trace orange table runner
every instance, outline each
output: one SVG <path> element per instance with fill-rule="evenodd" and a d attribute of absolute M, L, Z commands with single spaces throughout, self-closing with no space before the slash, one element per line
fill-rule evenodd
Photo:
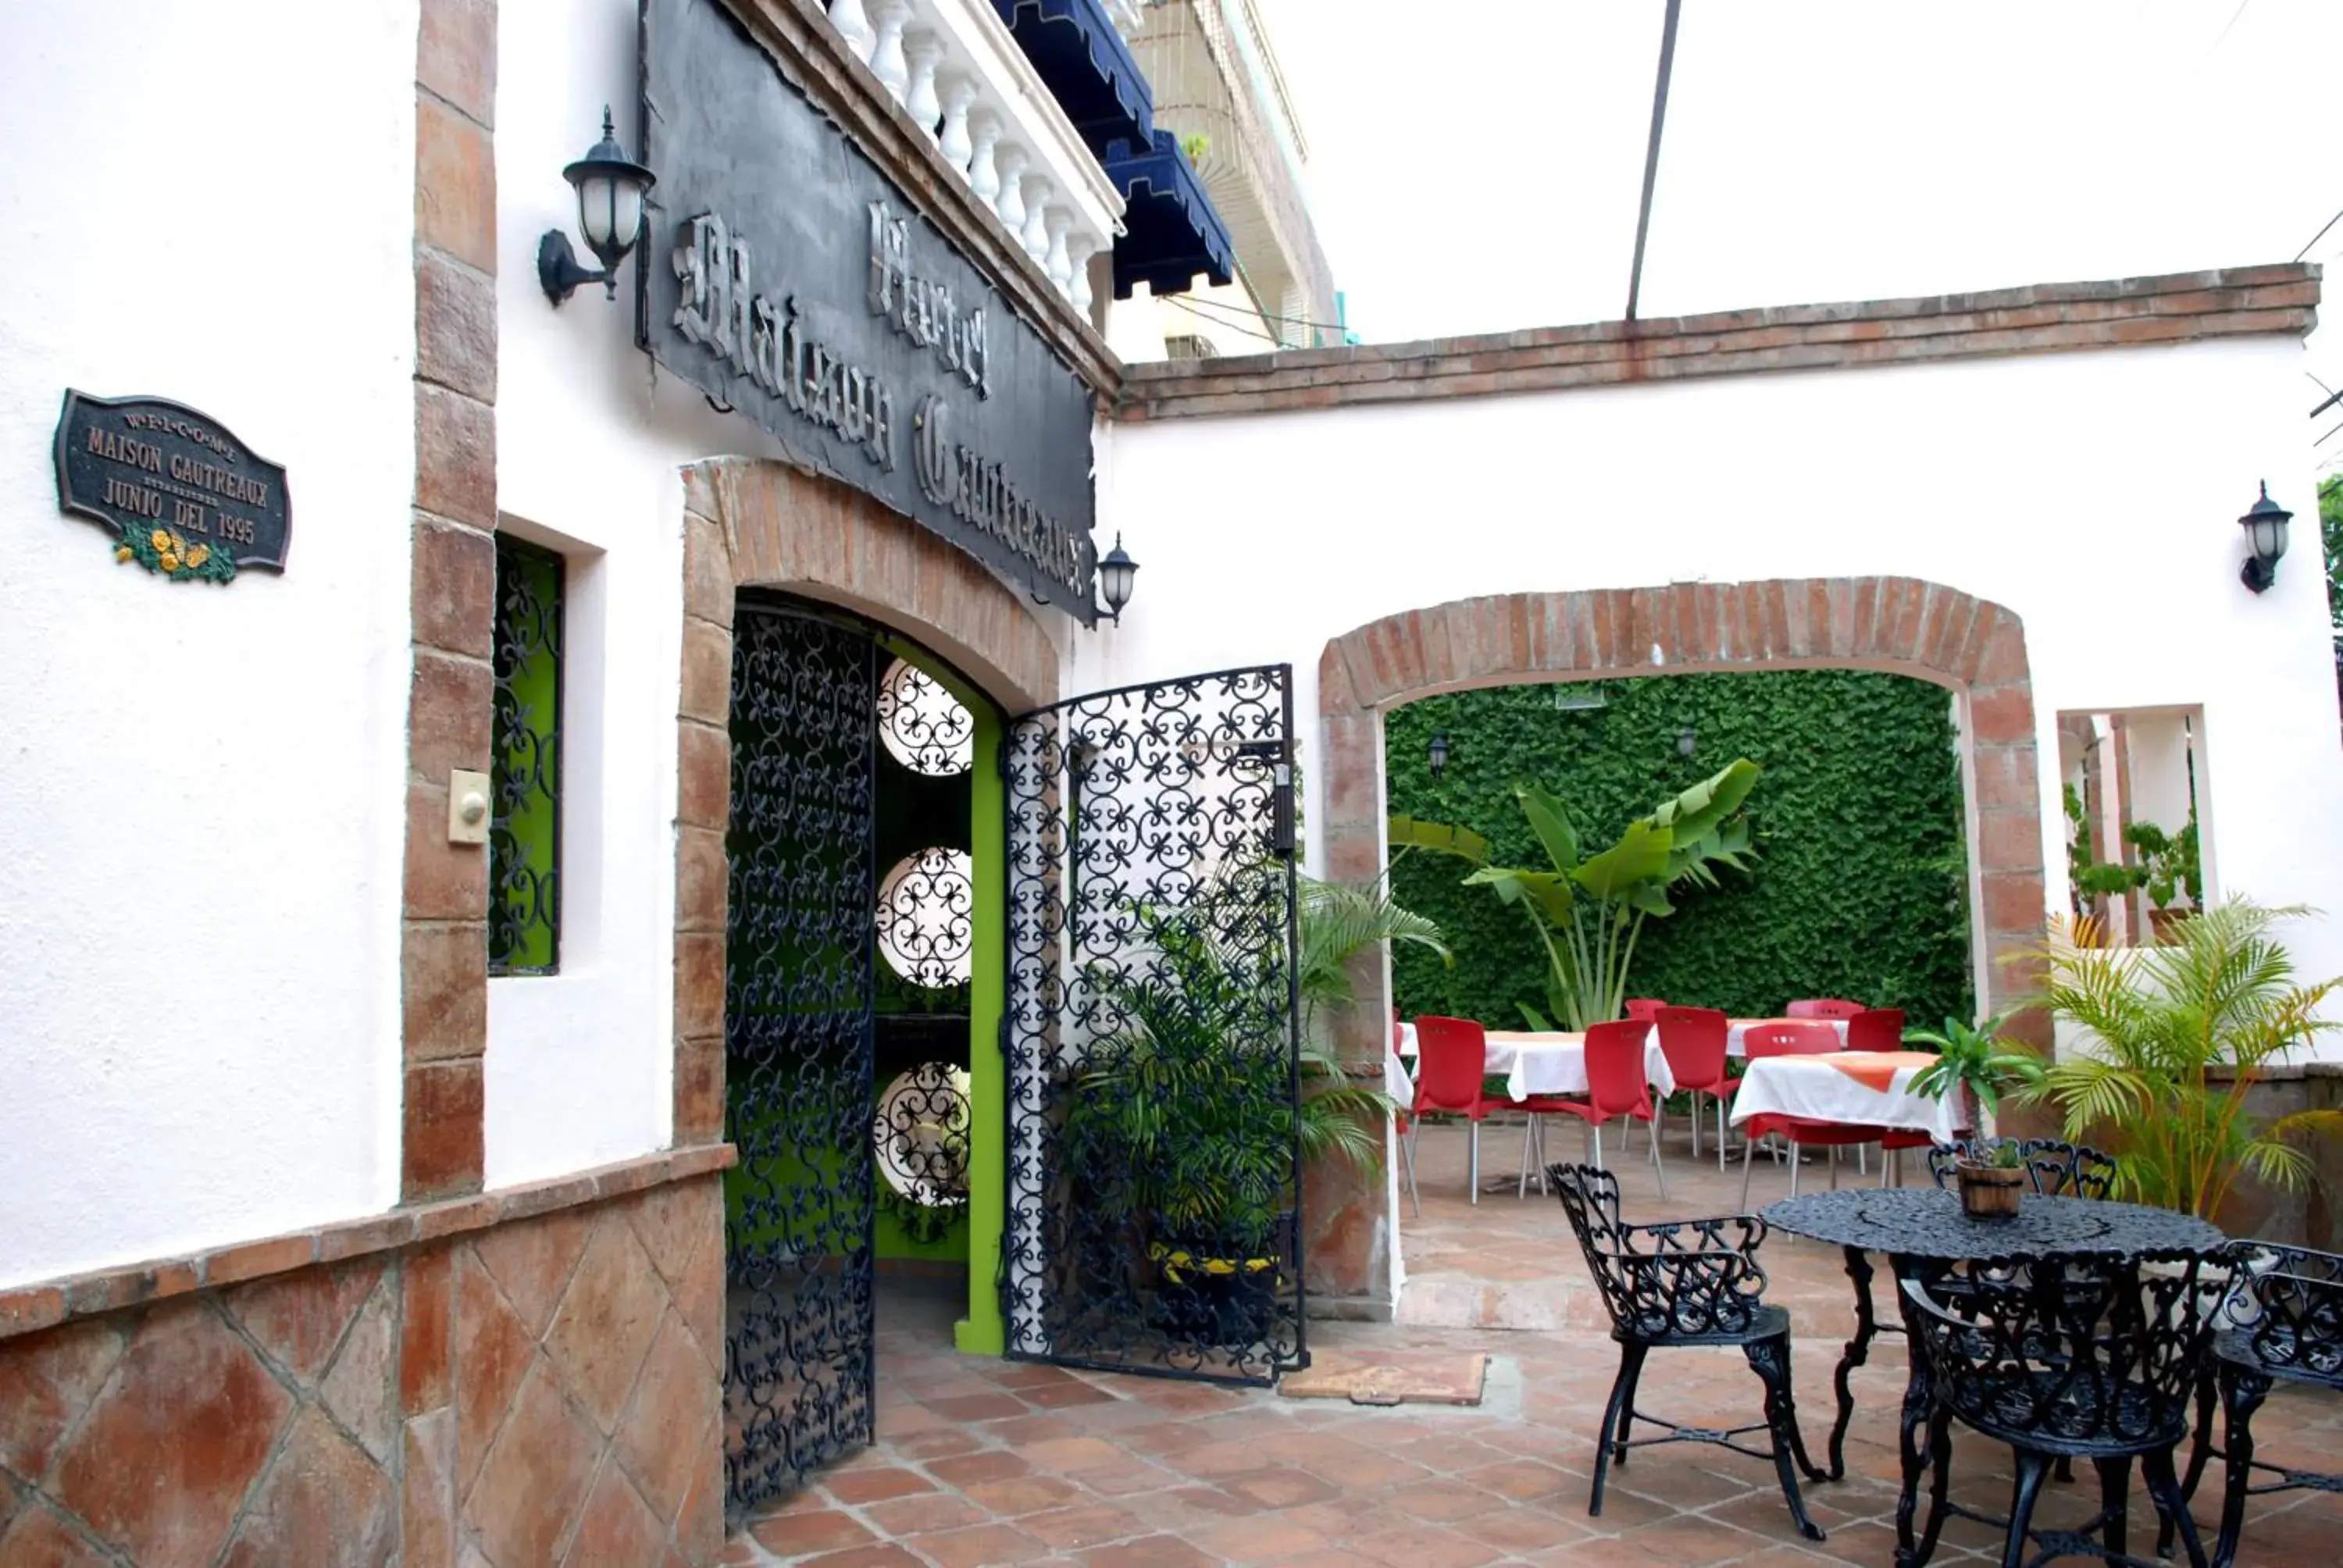
<path fill-rule="evenodd" d="M 1813 1060 L 1825 1062 L 1876 1092 L 1885 1093 L 1892 1091 L 1897 1072 L 1924 1068 L 1937 1059 L 1926 1052 L 1897 1051 L 1843 1051 L 1816 1055 Z"/>

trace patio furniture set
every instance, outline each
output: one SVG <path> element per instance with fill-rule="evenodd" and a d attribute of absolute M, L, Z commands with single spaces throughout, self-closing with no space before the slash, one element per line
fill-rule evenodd
<path fill-rule="evenodd" d="M 2343 1492 L 2343 1476 L 2278 1466 L 2255 1457 L 2251 1417 L 2275 1382 L 2343 1390 L 2343 1256 L 2228 1237 L 2196 1217 L 2107 1200 L 2114 1163 L 2093 1150 L 2030 1140 L 2016 1149 L 2033 1191 L 2007 1220 L 1973 1216 L 1948 1188 L 1956 1160 L 1979 1152 L 1977 1144 L 1936 1145 L 1928 1159 L 1933 1188 L 1836 1191 L 1788 1198 L 1756 1214 L 1625 1224 L 1616 1174 L 1587 1164 L 1547 1168 L 1610 1315 L 1622 1360 L 1598 1435 L 1588 1512 L 1599 1516 L 1607 1474 L 1637 1447 L 1684 1440 L 1772 1461 L 1795 1528 L 1809 1540 L 1824 1538 L 1806 1513 L 1798 1485 L 1845 1476 L 1844 1439 L 1854 1407 L 1849 1378 L 1876 1334 L 1870 1254 L 1885 1254 L 1896 1279 L 1911 1357 L 1900 1422 L 1901 1485 L 1896 1518 L 1898 1568 L 1928 1563 L 1948 1519 L 1959 1515 L 2006 1531 L 2005 1568 L 2077 1553 L 2127 1563 L 2130 1473 L 2137 1464 L 2160 1517 L 2160 1553 L 2178 1539 L 2194 1568 L 2237 1563 L 2248 1498 L 2298 1487 Z M 1789 1313 L 1767 1303 L 1760 1247 L 1770 1229 L 1841 1245 L 1855 1292 L 1857 1327 L 1835 1370 L 1836 1412 L 1825 1471 L 1811 1461 L 1798 1426 L 1791 1386 Z M 1678 1423 L 1636 1408 L 1638 1378 L 1650 1351 L 1689 1346 L 1740 1348 L 1765 1387 L 1763 1422 L 1723 1430 Z M 1949 1499 L 1952 1430 L 1958 1424 L 2012 1448 L 2016 1477 L 2007 1517 L 1990 1518 Z M 2098 1512 L 2077 1528 L 2037 1529 L 2032 1519 L 2046 1481 L 2088 1459 L 2101 1485 Z M 2189 1508 L 2206 1469 L 2217 1458 L 2225 1470 L 2219 1527 L 2209 1557 Z M 1915 1530 L 1922 1479 L 1929 1485 L 1927 1516 Z M 2192 1450 L 2184 1477 L 2176 1456 L 2184 1442 Z M 2217 1400 L 2225 1416 L 2217 1442 L 2213 1417 Z M 1762 1451 L 1741 1441 L 1765 1432 Z"/>
<path fill-rule="evenodd" d="M 1602 1166 L 1601 1131 L 1615 1120 L 1645 1123 L 1655 1179 L 1665 1192 L 1660 1139 L 1665 1101 L 1681 1090 L 1692 1096 L 1692 1153 L 1700 1157 L 1703 1095 L 1715 1103 L 1717 1166 L 1726 1168 L 1726 1107 L 1750 1143 L 1774 1138 L 1787 1151 L 1793 1195 L 1806 1149 L 1830 1149 L 1835 1186 L 1838 1148 L 1883 1148 L 1883 1183 L 1899 1176 L 1893 1156 L 1956 1137 L 1959 1101 L 1911 1092 L 1913 1081 L 1935 1059 L 1902 1050 L 1904 1013 L 1833 999 L 1793 1001 L 1779 1019 L 1733 1019 L 1716 1010 L 1639 1000 L 1627 1003 L 1629 1017 L 1577 1032 L 1497 1032 L 1468 1020 L 1426 1016 L 1408 1024 L 1394 1019 L 1387 1088 L 1409 1110 L 1402 1158 L 1417 1212 L 1413 1131 L 1426 1113 L 1461 1114 L 1470 1125 L 1468 1179 L 1473 1203 L 1480 1190 L 1479 1131 L 1492 1111 L 1525 1113 L 1517 1197 L 1544 1166 L 1544 1122 L 1554 1115 L 1574 1118 L 1586 1131 L 1590 1162 Z M 1486 1091 L 1487 1081 L 1503 1079 L 1503 1096 Z M 1743 1201 L 1747 1201 L 1749 1162 L 1745 1159 Z M 1729 1076 L 1729 1061 L 1745 1063 L 1740 1077 Z"/>

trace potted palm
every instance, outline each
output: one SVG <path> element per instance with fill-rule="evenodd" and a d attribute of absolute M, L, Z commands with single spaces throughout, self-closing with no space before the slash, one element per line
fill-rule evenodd
<path fill-rule="evenodd" d="M 1230 910 L 1262 907 L 1241 883 L 1266 869 L 1234 871 L 1175 914 L 1140 908 L 1131 914 L 1141 944 L 1122 966 L 1096 966 L 1084 977 L 1112 1026 L 1091 1044 L 1077 1071 L 1063 1129 L 1068 1169 L 1108 1174 L 1092 1204 L 1152 1275 L 1162 1331 L 1183 1342 L 1248 1345 L 1269 1338 L 1288 1277 L 1302 1171 L 1325 1158 L 1373 1171 L 1382 1159 L 1381 1130 L 1394 1105 L 1377 1087 L 1352 1082 L 1328 1054 L 1293 1032 L 1292 1000 L 1322 1002 L 1336 995 L 1344 961 L 1365 942 L 1393 937 L 1439 945 L 1428 924 L 1365 891 L 1304 880 L 1298 893 L 1299 970 L 1287 969 L 1283 943 L 1232 940 Z"/>
<path fill-rule="evenodd" d="M 2178 923 L 2164 945 L 2127 951 L 2076 944 L 2065 921 L 2039 951 L 2047 970 L 2040 1003 L 2079 1030 L 2076 1050 L 2044 1070 L 2020 1098 L 2058 1109 L 2067 1140 L 2096 1141 L 2117 1158 L 2117 1195 L 2216 1221 L 2240 1176 L 2249 1174 L 2276 1190 L 2299 1190 L 2316 1169 L 2301 1141 L 2314 1134 L 2343 1131 L 2343 1113 L 2329 1109 L 2267 1119 L 2248 1109 L 2247 1095 L 2261 1071 L 2338 1026 L 2319 1015 L 2338 980 L 2298 984 L 2291 956 L 2276 933 L 2279 923 L 2312 911 L 2230 900 Z"/>
<path fill-rule="evenodd" d="M 2044 1068 L 2039 1056 L 2024 1046 L 2000 1038 L 2008 1018 L 2006 1013 L 1972 1027 L 1948 1016 L 1941 1031 L 1907 1031 L 1907 1042 L 1934 1050 L 1936 1060 L 1913 1078 L 1911 1093 L 1940 1100 L 1950 1094 L 1960 1098 L 1955 1122 L 1982 1135 L 1985 1116 L 1997 1114 L 2001 1097 L 2008 1090 L 2039 1081 Z M 1962 1159 L 1956 1168 L 1962 1203 L 1968 1213 L 1981 1217 L 2014 1217 L 2018 1211 L 2026 1176 L 2016 1145 L 2004 1142 L 1984 1160 Z"/>

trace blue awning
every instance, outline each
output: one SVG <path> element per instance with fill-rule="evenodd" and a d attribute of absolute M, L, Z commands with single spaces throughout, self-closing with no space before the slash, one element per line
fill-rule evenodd
<path fill-rule="evenodd" d="M 1227 286 L 1235 277 L 1233 248 L 1226 227 L 1171 131 L 1159 129 L 1146 144 L 1118 140 L 1106 148 L 1102 165 L 1126 202 L 1125 232 L 1113 249 L 1114 294 L 1128 298 L 1136 282 L 1146 281 L 1156 296 L 1190 291 L 1198 274 L 1207 274 L 1214 286 Z"/>
<path fill-rule="evenodd" d="M 993 0 L 996 10 L 1064 112 L 1095 154 L 1118 137 L 1144 145 L 1153 134 L 1153 107 L 1151 85 L 1097 0 Z"/>

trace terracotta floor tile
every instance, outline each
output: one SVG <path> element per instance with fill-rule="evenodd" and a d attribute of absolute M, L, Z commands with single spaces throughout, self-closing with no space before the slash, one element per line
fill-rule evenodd
<path fill-rule="evenodd" d="M 1035 1468 L 1071 1473 L 1123 1464 L 1127 1457 L 1114 1443 L 1098 1437 L 1083 1435 L 1019 1443 L 1016 1451 Z"/>
<path fill-rule="evenodd" d="M 925 1402 L 928 1409 L 940 1418 L 955 1422 L 977 1422 L 1026 1415 L 1031 1408 L 1016 1396 L 1004 1392 L 980 1392 L 954 1397 L 939 1398 Z"/>
<path fill-rule="evenodd" d="M 1020 1475 L 967 1484 L 963 1489 L 968 1497 L 994 1514 L 1007 1519 L 1062 1506 L 1081 1495 L 1078 1487 L 1061 1478 L 1051 1475 Z"/>
<path fill-rule="evenodd" d="M 1026 1515 L 1019 1521 L 1019 1527 L 1046 1544 L 1064 1551 L 1098 1545 L 1141 1533 L 1143 1527 L 1132 1514 L 1119 1507 L 1103 1503 L 1091 1503 Z"/>
<path fill-rule="evenodd" d="M 1027 1473 L 1031 1467 L 1026 1458 L 1010 1450 L 988 1450 L 960 1453 L 928 1461 L 923 1467 L 938 1481 L 955 1487 Z"/>
<path fill-rule="evenodd" d="M 1119 1402 L 1117 1395 L 1079 1382 L 1029 1387 L 1020 1390 L 1020 1396 L 1031 1405 L 1045 1409 L 1056 1409 L 1082 1405 Z"/>
<path fill-rule="evenodd" d="M 1021 1531 L 1005 1524 L 991 1523 L 918 1537 L 917 1550 L 941 1568 L 982 1568 L 990 1564 L 1030 1564 L 1048 1555 L 1046 1547 Z"/>
<path fill-rule="evenodd" d="M 1083 1552 L 1080 1560 L 1094 1568 L 1212 1568 L 1219 1560 L 1176 1535 L 1162 1534 Z"/>
<path fill-rule="evenodd" d="M 1342 1543 L 1368 1559 L 1395 1568 L 1474 1568 L 1501 1560 L 1507 1553 L 1455 1532 L 1433 1525 L 1417 1524 L 1376 1531 L 1372 1535 L 1356 1536 Z"/>
<path fill-rule="evenodd" d="M 837 1501 L 852 1505 L 933 1490 L 933 1483 L 917 1472 L 898 1466 L 833 1473 L 825 1482 L 826 1488 Z"/>
<path fill-rule="evenodd" d="M 1328 1538 L 1318 1532 L 1272 1517 L 1254 1520 L 1232 1521 L 1192 1528 L 1182 1533 L 1185 1540 L 1225 1563 L 1251 1564 L 1281 1561 L 1329 1547 Z"/>
<path fill-rule="evenodd" d="M 804 1559 L 801 1568 L 924 1568 L 920 1559 L 904 1547 L 891 1543 L 854 1548 Z"/>
<path fill-rule="evenodd" d="M 873 1503 L 863 1513 L 871 1524 L 890 1537 L 902 1538 L 991 1522 L 987 1512 L 965 1497 L 937 1492 Z"/>
<path fill-rule="evenodd" d="M 749 1534 L 759 1543 L 784 1556 L 795 1556 L 870 1543 L 878 1538 L 869 1529 L 847 1513 L 833 1510 L 822 1510 L 758 1522 L 750 1526 Z"/>
<path fill-rule="evenodd" d="M 983 1447 L 983 1439 L 975 1432 L 958 1426 L 950 1426 L 918 1432 L 890 1443 L 896 1455 L 904 1459 L 923 1460 L 969 1453 Z"/>

